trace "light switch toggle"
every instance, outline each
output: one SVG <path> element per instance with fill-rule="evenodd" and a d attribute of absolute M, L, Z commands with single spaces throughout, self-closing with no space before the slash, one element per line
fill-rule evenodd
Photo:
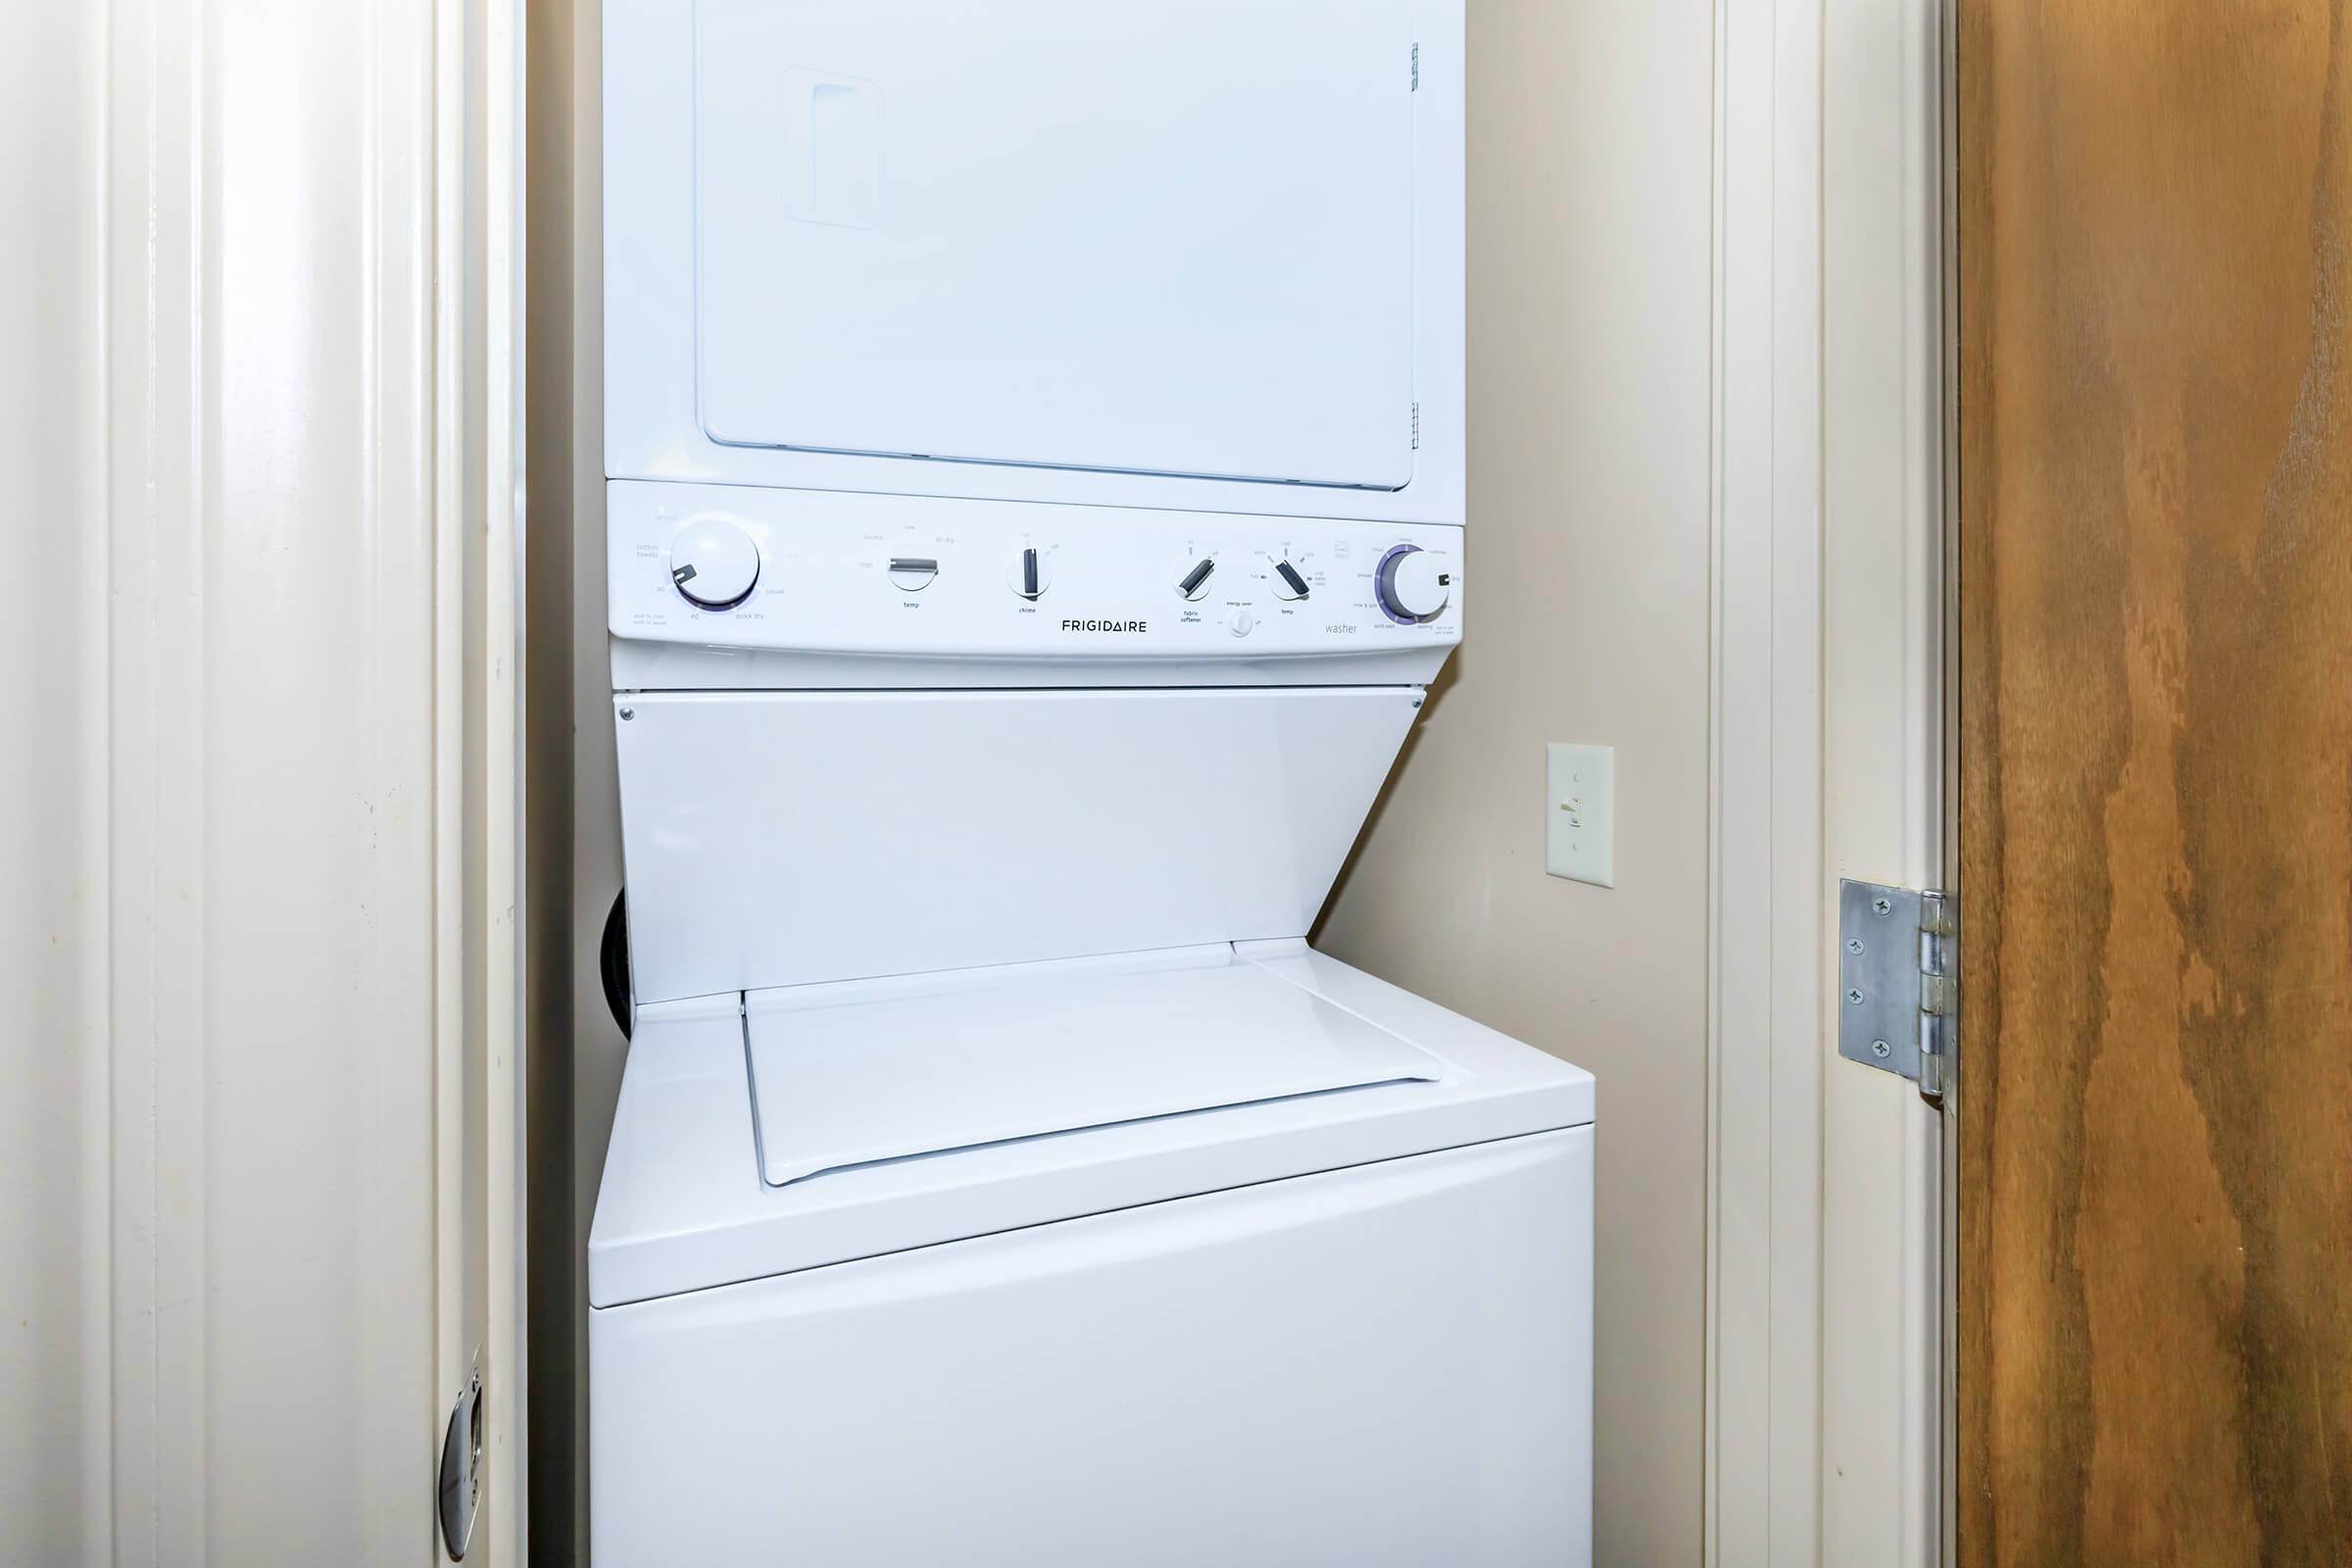
<path fill-rule="evenodd" d="M 1546 802 L 1545 869 L 1548 874 L 1603 887 L 1613 887 L 1614 748 L 1554 743 L 1546 751 Z"/>

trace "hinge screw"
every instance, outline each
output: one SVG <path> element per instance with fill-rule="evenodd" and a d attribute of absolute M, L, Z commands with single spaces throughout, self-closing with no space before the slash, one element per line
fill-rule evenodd
<path fill-rule="evenodd" d="M 1845 945 L 1847 953 L 1858 956 L 1864 952 L 1864 944 L 1857 938 L 1848 940 Z"/>
<path fill-rule="evenodd" d="M 1891 1048 L 1888 1041 L 1883 1040 L 1873 1040 L 1871 1049 L 1876 1057 L 1885 1058 L 1890 1055 Z"/>
<path fill-rule="evenodd" d="M 1881 916 L 1888 915 L 1891 911 L 1892 906 L 1890 901 L 1882 895 L 1873 901 L 1873 908 L 1875 913 Z"/>
<path fill-rule="evenodd" d="M 1848 1004 L 1854 1005 L 1859 1005 L 1865 1001 L 1863 992 L 1857 988 L 1850 988 L 1845 992 L 1845 997 Z"/>

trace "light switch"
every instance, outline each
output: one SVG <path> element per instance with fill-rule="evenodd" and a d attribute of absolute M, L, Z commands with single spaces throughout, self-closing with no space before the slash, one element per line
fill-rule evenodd
<path fill-rule="evenodd" d="M 1613 844 L 1614 828 L 1614 751 L 1611 747 L 1555 743 L 1547 745 L 1546 834 L 1546 873 L 1604 887 L 1614 887 Z"/>

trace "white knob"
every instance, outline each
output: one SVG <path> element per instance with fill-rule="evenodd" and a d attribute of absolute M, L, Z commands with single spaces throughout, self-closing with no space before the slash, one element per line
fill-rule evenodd
<path fill-rule="evenodd" d="M 1053 557 L 1051 548 L 1026 547 L 1009 561 L 1005 574 L 1006 585 L 1019 597 L 1034 602 L 1051 588 L 1053 579 Z"/>
<path fill-rule="evenodd" d="M 758 583 L 761 561 L 757 544 L 743 527 L 724 517 L 709 516 L 690 519 L 671 540 L 669 563 L 670 577 L 681 596 L 698 607 L 713 611 L 730 609 L 746 600 Z"/>
<path fill-rule="evenodd" d="M 936 558 L 893 557 L 888 564 L 887 578 L 894 587 L 905 593 L 920 592 L 938 578 L 939 563 Z"/>
<path fill-rule="evenodd" d="M 1425 621 L 1443 612 L 1450 598 L 1451 570 L 1431 554 L 1414 546 L 1398 546 L 1384 557 L 1378 568 L 1375 586 L 1381 606 L 1396 619 L 1413 622 Z"/>

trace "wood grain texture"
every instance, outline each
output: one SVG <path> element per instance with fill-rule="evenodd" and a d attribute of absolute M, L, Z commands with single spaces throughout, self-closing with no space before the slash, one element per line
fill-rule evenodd
<path fill-rule="evenodd" d="M 1961 588 L 1960 1544 L 1965 1564 L 2352 1564 L 2352 140 L 2346 133 L 2347 18 L 2338 0 L 1960 0 L 1958 154 Z"/>

